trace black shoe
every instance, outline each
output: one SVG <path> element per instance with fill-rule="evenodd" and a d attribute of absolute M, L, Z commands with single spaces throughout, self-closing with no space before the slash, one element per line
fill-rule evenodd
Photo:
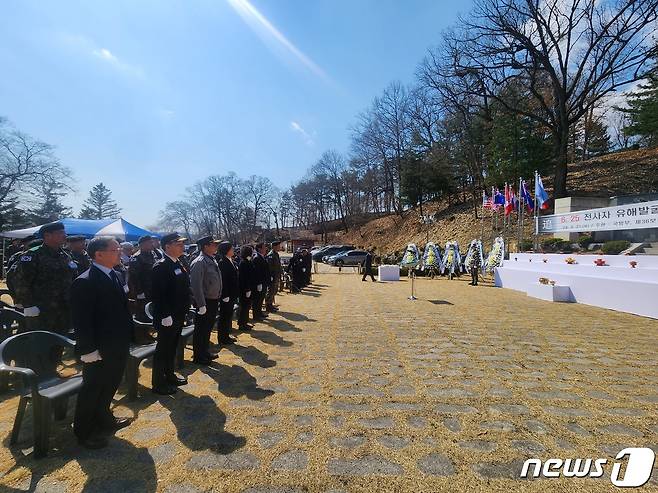
<path fill-rule="evenodd" d="M 223 338 L 219 340 L 220 345 L 230 345 L 235 344 L 236 340 L 235 339 L 231 337 L 226 337 L 228 338 Z"/>
<path fill-rule="evenodd" d="M 116 418 L 115 416 L 113 423 L 108 426 L 102 427 L 102 431 L 109 432 L 115 432 L 128 426 L 134 421 L 130 418 Z"/>
<path fill-rule="evenodd" d="M 252 330 L 253 326 L 251 325 L 250 325 L 239 326 L 239 330 L 248 331 Z"/>
<path fill-rule="evenodd" d="M 194 358 L 193 361 L 193 363 L 203 366 L 210 366 L 212 363 L 212 359 L 208 358 Z"/>
<path fill-rule="evenodd" d="M 277 307 L 273 306 L 269 306 L 265 309 L 269 312 L 277 312 L 280 310 Z"/>
<path fill-rule="evenodd" d="M 176 375 L 172 375 L 174 376 L 168 378 L 168 383 L 173 386 L 180 386 L 187 385 L 188 383 L 187 379 L 183 377 L 180 377 Z"/>
<path fill-rule="evenodd" d="M 107 439 L 101 436 L 92 436 L 85 439 L 78 439 L 79 445 L 85 448 L 93 450 L 102 448 L 107 447 L 108 443 Z"/>
<path fill-rule="evenodd" d="M 219 358 L 219 353 L 210 353 L 207 355 L 207 359 L 211 360 L 215 360 Z"/>
<path fill-rule="evenodd" d="M 175 394 L 178 390 L 175 386 L 171 386 L 167 385 L 165 386 L 153 387 L 152 390 L 153 393 L 161 395 L 171 395 Z"/>

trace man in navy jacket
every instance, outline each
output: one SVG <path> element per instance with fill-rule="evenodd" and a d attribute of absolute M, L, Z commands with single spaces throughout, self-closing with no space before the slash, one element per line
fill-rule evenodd
<path fill-rule="evenodd" d="M 77 400 L 74 422 L 74 431 L 80 444 L 87 448 L 101 448 L 108 444 L 102 432 L 113 432 L 131 424 L 128 418 L 115 418 L 110 409 L 110 405 L 123 376 L 133 332 L 133 321 L 128 305 L 127 288 L 112 268 L 120 263 L 120 248 L 118 242 L 110 237 L 93 238 L 88 247 L 88 252 L 93 261 L 89 269 L 74 280 L 71 290 L 72 319 L 76 337 L 76 351 L 83 363 L 83 384 Z"/>
<path fill-rule="evenodd" d="M 178 386 L 187 384 L 187 380 L 178 376 L 174 372 L 176 350 L 186 316 L 190 308 L 191 300 L 190 278 L 186 269 L 179 259 L 183 255 L 185 238 L 176 233 L 162 236 L 161 241 L 165 256 L 154 265 L 152 275 L 152 295 L 153 317 L 154 326 L 157 331 L 157 343 L 153 360 L 152 381 L 152 389 L 155 394 L 167 395 L 175 393 Z"/>

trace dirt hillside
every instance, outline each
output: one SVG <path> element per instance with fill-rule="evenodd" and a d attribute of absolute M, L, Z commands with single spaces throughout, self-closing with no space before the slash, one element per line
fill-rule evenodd
<path fill-rule="evenodd" d="M 514 249 L 517 243 L 518 233 L 515 213 L 513 224 L 502 228 L 502 213 L 498 213 L 498 228 L 494 228 L 491 211 L 485 211 L 484 221 L 480 220 L 482 209 L 478 209 L 478 219 L 475 215 L 472 204 L 468 203 L 448 207 L 447 203 L 437 202 L 424 205 L 424 215 L 434 215 L 434 224 L 423 224 L 419 211 L 415 209 L 407 210 L 402 216 L 390 215 L 372 220 L 347 232 L 337 232 L 331 239 L 332 243 L 353 244 L 358 247 L 375 246 L 380 255 L 404 249 L 407 243 L 425 244 L 428 240 L 444 245 L 447 240 L 456 240 L 464 246 L 474 238 L 482 237 L 487 249 L 498 230 L 506 237 L 510 246 Z M 570 194 L 582 196 L 611 196 L 658 192 L 658 149 L 625 151 L 570 164 L 568 182 Z M 532 234 L 532 222 L 531 217 L 524 229 L 524 238 L 530 238 Z M 544 183 L 552 197 L 552 179 L 546 176 Z"/>

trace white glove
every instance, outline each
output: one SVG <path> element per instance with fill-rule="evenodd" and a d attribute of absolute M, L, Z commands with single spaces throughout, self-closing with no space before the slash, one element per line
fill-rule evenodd
<path fill-rule="evenodd" d="M 13 306 L 16 308 L 22 309 L 23 307 L 23 305 L 18 303 L 17 303 Z"/>
<path fill-rule="evenodd" d="M 203 306 L 197 309 L 197 313 L 200 315 L 204 315 L 206 312 L 207 311 L 206 306 Z"/>
<path fill-rule="evenodd" d="M 146 298 L 145 295 L 145 293 L 139 293 L 136 298 L 141 300 Z"/>
<path fill-rule="evenodd" d="M 103 360 L 98 350 L 96 350 L 92 352 L 81 356 L 81 361 L 84 363 L 91 363 Z"/>
<path fill-rule="evenodd" d="M 306 268 L 303 268 L 302 271 L 305 272 L 306 272 Z"/>
<path fill-rule="evenodd" d="M 40 310 L 37 306 L 33 306 L 31 307 L 26 307 L 23 312 L 24 316 L 29 317 L 36 317 L 40 314 Z"/>
<path fill-rule="evenodd" d="M 258 284 L 257 287 L 257 291 L 260 292 L 262 291 L 262 284 Z"/>
<path fill-rule="evenodd" d="M 251 291 L 247 291 L 245 294 L 246 299 L 247 298 L 250 298 L 251 294 Z"/>
<path fill-rule="evenodd" d="M 221 300 L 226 303 L 230 301 L 230 297 L 226 297 Z"/>
<path fill-rule="evenodd" d="M 171 316 L 169 316 L 161 320 L 161 322 L 162 326 L 167 327 L 169 327 L 173 325 L 173 320 Z"/>
<path fill-rule="evenodd" d="M 274 280 L 274 277 L 271 277 L 271 282 L 275 281 Z"/>

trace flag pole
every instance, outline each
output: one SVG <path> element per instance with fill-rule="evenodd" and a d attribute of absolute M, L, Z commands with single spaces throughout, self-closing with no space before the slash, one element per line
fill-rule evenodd
<path fill-rule="evenodd" d="M 518 221 L 517 228 L 519 237 L 518 242 L 515 249 L 519 252 L 521 251 L 521 217 L 523 214 L 523 195 L 521 192 L 521 177 L 519 177 L 519 188 L 517 192 L 518 193 L 518 197 L 516 201 L 519 207 L 516 212 L 517 220 Z"/>
<path fill-rule="evenodd" d="M 537 179 L 538 173 L 535 169 L 534 176 L 534 185 L 535 189 L 534 200 L 534 208 L 533 212 L 534 220 L 533 247 L 535 252 L 539 251 L 538 228 L 538 218 L 537 185 Z"/>
<path fill-rule="evenodd" d="M 481 233 L 480 237 L 482 240 L 484 233 L 484 221 L 485 205 L 485 201 L 486 193 L 484 188 L 483 187 L 482 196 L 482 202 L 481 221 Z"/>
<path fill-rule="evenodd" d="M 496 207 L 495 200 L 495 191 L 493 185 L 491 190 L 492 194 L 492 206 L 491 210 L 492 214 L 491 218 L 492 220 L 491 222 L 492 226 L 491 230 L 492 236 L 492 242 L 494 241 L 493 240 L 496 228 L 496 220 L 495 211 Z"/>

